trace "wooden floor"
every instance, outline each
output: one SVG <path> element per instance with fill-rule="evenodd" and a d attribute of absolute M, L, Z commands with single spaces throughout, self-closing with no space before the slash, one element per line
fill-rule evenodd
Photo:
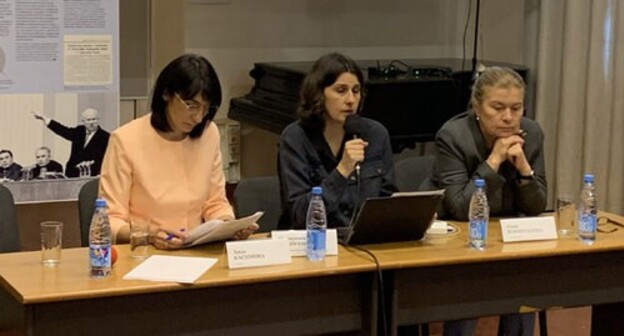
<path fill-rule="evenodd" d="M 580 307 L 571 309 L 551 310 L 547 312 L 548 320 L 548 330 L 549 336 L 590 336 L 591 311 L 591 307 Z M 498 317 L 486 317 L 480 319 L 477 328 L 475 336 L 497 336 Z M 430 326 L 430 336 L 442 336 L 442 323 L 432 323 Z M 536 321 L 535 336 L 539 336 L 538 322 Z"/>

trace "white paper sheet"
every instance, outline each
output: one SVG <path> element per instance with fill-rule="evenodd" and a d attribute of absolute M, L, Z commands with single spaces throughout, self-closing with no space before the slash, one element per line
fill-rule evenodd
<path fill-rule="evenodd" d="M 188 236 L 184 243 L 186 247 L 198 245 L 216 241 L 224 240 L 230 238 L 238 231 L 248 227 L 257 221 L 263 214 L 263 212 L 259 211 L 252 215 L 237 219 L 228 221 L 216 220 L 212 220 L 199 225 L 188 233 Z"/>
<path fill-rule="evenodd" d="M 138 280 L 157 281 L 186 283 L 190 284 L 195 282 L 198 278 L 215 264 L 219 260 L 215 258 L 189 257 L 157 255 L 152 255 L 124 276 L 123 279 L 128 280 Z"/>

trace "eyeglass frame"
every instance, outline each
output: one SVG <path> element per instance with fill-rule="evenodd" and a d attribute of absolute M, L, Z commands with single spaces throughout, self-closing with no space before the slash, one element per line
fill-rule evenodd
<path fill-rule="evenodd" d="M 618 231 L 618 227 L 623 228 L 624 228 L 624 224 L 621 223 L 617 221 L 613 220 L 606 216 L 599 216 L 596 221 L 597 227 L 597 231 L 601 233 L 604 233 L 609 234 Z M 605 229 L 600 227 L 603 226 L 607 225 L 610 224 L 616 226 L 609 229 Z"/>
<path fill-rule="evenodd" d="M 185 100 L 182 99 L 178 93 L 175 93 L 175 96 L 183 106 L 186 110 L 188 112 L 192 114 L 196 114 L 196 113 L 201 111 L 202 119 L 209 115 L 211 115 L 209 119 L 212 120 L 216 111 L 218 108 L 218 106 L 214 106 L 206 103 L 206 107 L 202 110 L 203 109 L 197 109 L 196 111 L 192 111 L 192 109 L 197 107 L 200 108 L 205 104 L 193 105 L 188 105 Z"/>

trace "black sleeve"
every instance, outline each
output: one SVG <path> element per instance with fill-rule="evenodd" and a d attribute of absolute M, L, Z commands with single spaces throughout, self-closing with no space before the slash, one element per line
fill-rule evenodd
<path fill-rule="evenodd" d="M 77 128 L 70 128 L 63 125 L 59 123 L 54 120 L 51 120 L 47 127 L 51 130 L 56 134 L 66 139 L 66 140 L 73 141 L 73 140 L 76 136 Z"/>
<path fill-rule="evenodd" d="M 458 220 L 467 220 L 469 208 L 470 199 L 475 189 L 472 180 L 476 178 L 483 178 L 488 186 L 487 190 L 500 190 L 506 181 L 485 162 L 481 163 L 474 172 L 470 172 L 466 162 L 466 154 L 459 144 L 457 139 L 450 131 L 442 129 L 438 134 L 436 138 L 436 160 L 434 170 L 440 188 L 444 188 L 445 190 L 443 201 L 445 215 Z"/>
<path fill-rule="evenodd" d="M 300 229 L 305 228 L 305 221 L 312 188 L 316 185 L 311 177 L 318 172 L 320 163 L 311 161 L 310 157 L 316 157 L 313 147 L 306 145 L 300 135 L 284 133 L 280 142 L 278 154 L 278 164 L 282 195 L 283 209 L 290 218 L 292 228 Z M 321 185 L 328 218 L 331 218 L 333 213 L 339 211 L 338 206 L 340 200 L 347 187 L 347 180 L 335 168 L 322 180 Z"/>

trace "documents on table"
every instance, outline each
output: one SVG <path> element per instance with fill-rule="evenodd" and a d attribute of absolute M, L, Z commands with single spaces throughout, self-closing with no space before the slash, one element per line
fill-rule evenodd
<path fill-rule="evenodd" d="M 234 236 L 235 233 L 250 226 L 258 220 L 264 213 L 259 211 L 249 216 L 233 220 L 225 221 L 217 219 L 211 220 L 199 225 L 189 232 L 187 237 L 183 244 L 187 247 L 228 239 Z"/>
<path fill-rule="evenodd" d="M 136 280 L 159 281 L 185 283 L 190 284 L 195 282 L 198 278 L 215 264 L 219 260 L 215 258 L 189 257 L 178 256 L 152 255 L 124 276 L 123 279 L 128 280 Z"/>

